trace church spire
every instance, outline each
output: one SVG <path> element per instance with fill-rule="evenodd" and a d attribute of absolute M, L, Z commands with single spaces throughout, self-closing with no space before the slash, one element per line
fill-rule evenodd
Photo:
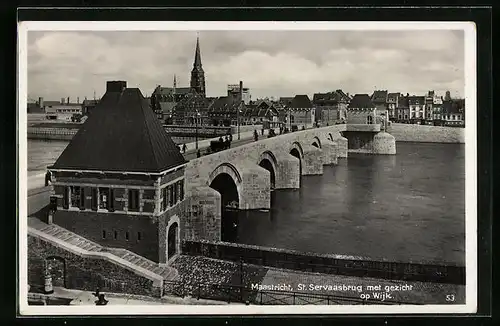
<path fill-rule="evenodd" d="M 201 60 L 201 56 L 199 42 L 199 36 L 197 36 L 196 48 L 195 53 L 195 57 L 193 67 L 198 68 L 198 67 L 201 68 L 202 66 Z"/>
<path fill-rule="evenodd" d="M 191 81 L 190 85 L 192 90 L 201 95 L 204 96 L 206 95 L 205 90 L 205 78 L 204 71 L 202 67 L 201 58 L 201 52 L 199 42 L 199 36 L 197 36 L 195 55 L 194 61 L 193 68 L 191 72 Z"/>

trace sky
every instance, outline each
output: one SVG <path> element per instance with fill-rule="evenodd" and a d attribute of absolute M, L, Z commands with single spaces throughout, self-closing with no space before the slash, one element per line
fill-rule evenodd
<path fill-rule="evenodd" d="M 177 87 L 189 86 L 197 35 L 199 35 L 203 68 L 205 72 L 207 96 L 223 96 L 227 94 L 227 85 L 243 81 L 244 87 L 249 87 L 252 99 L 307 94 L 311 98 L 314 93 L 332 91 L 340 89 L 349 94 L 364 93 L 371 94 L 375 89 L 414 95 L 424 95 L 431 89 L 443 96 L 448 89 L 453 97 L 464 97 L 464 32 L 459 30 L 428 30 L 424 31 L 199 31 L 149 31 L 145 32 L 109 31 L 86 31 L 28 32 L 28 98 L 34 100 L 41 96 L 46 100 L 58 100 L 69 97 L 72 103 L 85 98 L 101 97 L 105 91 L 106 80 L 126 80 L 128 87 L 138 87 L 145 96 L 150 95 L 156 86 L 172 87 L 174 73 L 177 77 Z"/>

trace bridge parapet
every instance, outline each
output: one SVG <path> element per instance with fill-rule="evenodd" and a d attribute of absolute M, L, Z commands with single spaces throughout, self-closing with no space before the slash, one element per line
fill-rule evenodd
<path fill-rule="evenodd" d="M 380 124 L 347 124 L 346 126 L 346 130 L 344 131 L 353 132 L 380 132 L 381 128 Z"/>

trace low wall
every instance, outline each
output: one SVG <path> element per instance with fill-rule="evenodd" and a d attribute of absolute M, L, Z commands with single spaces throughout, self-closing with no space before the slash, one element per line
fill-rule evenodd
<path fill-rule="evenodd" d="M 28 235 L 28 284 L 43 286 L 44 282 L 45 260 L 50 257 L 56 257 L 64 262 L 64 278 L 62 286 L 67 288 L 90 291 L 95 291 L 98 286 L 102 292 L 130 293 L 157 297 L 161 296 L 162 287 L 153 286 L 153 281 L 145 277 L 143 277 L 123 267 L 105 260 L 80 256 L 69 251 L 57 247 L 41 238 L 30 235 Z M 54 283 L 55 286 L 60 284 Z"/>
<path fill-rule="evenodd" d="M 174 137 L 178 136 L 187 137 L 195 137 L 197 133 L 199 137 L 206 138 L 211 138 L 223 136 L 227 135 L 231 131 L 231 127 L 222 127 L 216 126 L 198 125 L 200 126 L 192 125 L 164 125 L 165 131 Z"/>
<path fill-rule="evenodd" d="M 308 253 L 296 251 L 249 245 L 230 243 L 218 241 L 217 242 L 204 240 L 194 241 L 184 240 L 182 246 L 182 253 L 190 255 L 195 255 L 218 259 L 234 261 L 243 261 L 247 263 L 272 267 L 312 272 L 362 277 L 369 277 L 387 279 L 458 284 L 461 285 L 465 284 L 465 267 L 456 265 L 441 265 L 430 263 L 394 262 L 381 260 L 377 261 L 361 257 Z"/>
<path fill-rule="evenodd" d="M 465 128 L 453 127 L 447 127 L 423 125 L 411 124 L 406 124 L 392 123 L 387 131 L 394 136 L 397 142 L 419 142 L 442 143 L 465 143 Z"/>
<path fill-rule="evenodd" d="M 28 139 L 33 139 L 56 140 L 71 140 L 74 136 L 77 133 L 78 129 L 61 128 L 54 128 L 32 127 L 28 127 L 27 132 Z"/>

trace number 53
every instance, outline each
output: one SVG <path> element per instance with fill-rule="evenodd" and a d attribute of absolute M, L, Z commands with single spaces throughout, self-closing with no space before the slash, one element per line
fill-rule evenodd
<path fill-rule="evenodd" d="M 455 295 L 453 294 L 448 294 L 450 295 L 446 295 L 446 300 L 447 302 L 451 302 L 455 301 Z"/>

